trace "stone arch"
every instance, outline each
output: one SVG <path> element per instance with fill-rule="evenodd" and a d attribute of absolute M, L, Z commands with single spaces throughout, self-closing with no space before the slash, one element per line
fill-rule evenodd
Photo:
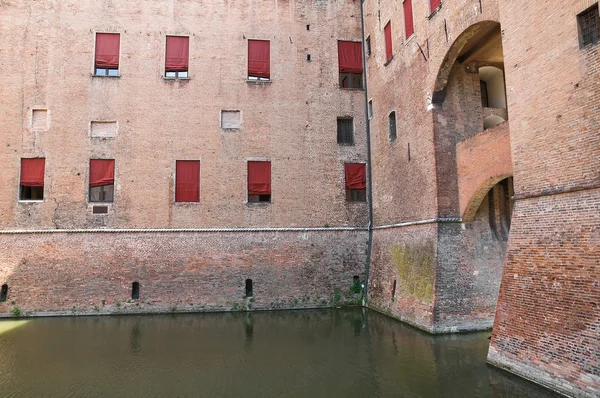
<path fill-rule="evenodd" d="M 511 174 L 501 174 L 488 179 L 475 190 L 472 195 L 466 206 L 462 215 L 462 221 L 466 223 L 473 221 L 474 218 L 483 200 L 493 186 L 494 186 L 501 181 L 512 176 Z"/>
<path fill-rule="evenodd" d="M 474 41 L 486 43 L 487 39 L 495 35 L 500 26 L 500 22 L 489 20 L 485 20 L 474 24 L 465 29 L 452 44 L 440 66 L 435 82 L 433 91 L 432 100 L 432 104 L 442 104 L 445 98 L 448 81 L 452 68 L 457 61 L 461 62 L 461 59 L 466 60 L 469 52 L 478 49 L 476 44 L 473 49 L 466 47 Z M 467 52 L 465 55 L 465 49 Z"/>

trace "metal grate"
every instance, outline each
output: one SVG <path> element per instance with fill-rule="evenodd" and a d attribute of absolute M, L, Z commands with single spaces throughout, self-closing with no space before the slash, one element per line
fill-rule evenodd
<path fill-rule="evenodd" d="M 600 17 L 598 5 L 596 5 L 581 13 L 578 17 L 579 24 L 581 33 L 582 46 L 585 46 L 589 44 L 598 43 L 600 40 Z"/>
<path fill-rule="evenodd" d="M 338 144 L 342 144 L 351 145 L 353 144 L 353 118 L 337 118 L 337 140 Z"/>

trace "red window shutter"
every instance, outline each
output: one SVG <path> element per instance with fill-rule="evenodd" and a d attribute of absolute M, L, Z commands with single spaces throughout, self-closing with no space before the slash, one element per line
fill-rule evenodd
<path fill-rule="evenodd" d="M 108 33 L 97 33 L 96 36 L 95 63 L 95 68 L 112 69 L 118 69 L 119 65 L 120 39 L 120 34 Z"/>
<path fill-rule="evenodd" d="M 114 185 L 114 168 L 115 162 L 114 160 L 96 159 L 91 159 L 90 162 L 90 187 L 94 187 L 107 186 Z"/>
<path fill-rule="evenodd" d="M 430 0 L 430 11 L 433 11 L 439 7 L 441 3 L 441 0 Z"/>
<path fill-rule="evenodd" d="M 248 40 L 248 76 L 270 79 L 270 42 L 263 40 Z"/>
<path fill-rule="evenodd" d="M 404 0 L 403 5 L 404 13 L 405 29 L 405 33 L 407 40 L 414 32 L 413 18 L 412 5 L 412 0 Z"/>
<path fill-rule="evenodd" d="M 345 166 L 345 173 L 346 189 L 366 189 L 366 164 L 351 163 L 347 163 Z"/>
<path fill-rule="evenodd" d="M 43 187 L 44 185 L 45 162 L 45 158 L 31 158 L 27 159 L 21 159 L 21 177 L 20 184 L 21 186 L 36 187 Z"/>
<path fill-rule="evenodd" d="M 362 57 L 362 46 L 361 42 L 343 41 L 338 41 L 338 53 L 339 73 L 349 73 L 362 74 L 363 70 Z"/>
<path fill-rule="evenodd" d="M 384 30 L 385 39 L 386 55 L 386 61 L 390 60 L 391 59 L 393 54 L 392 49 L 392 38 L 391 25 L 391 21 L 385 25 Z"/>
<path fill-rule="evenodd" d="M 271 195 L 271 162 L 267 161 L 248 161 L 248 195 Z"/>
<path fill-rule="evenodd" d="M 200 161 L 192 161 L 176 161 L 176 183 L 175 202 L 199 202 L 200 174 Z"/>
<path fill-rule="evenodd" d="M 188 71 L 189 49 L 189 37 L 175 36 L 166 36 L 166 57 L 165 72 L 184 72 Z"/>

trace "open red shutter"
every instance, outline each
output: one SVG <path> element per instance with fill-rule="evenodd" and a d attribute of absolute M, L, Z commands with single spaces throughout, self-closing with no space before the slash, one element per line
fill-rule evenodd
<path fill-rule="evenodd" d="M 362 46 L 361 42 L 343 41 L 338 41 L 338 53 L 339 73 L 349 73 L 362 74 L 363 70 L 362 59 Z"/>
<path fill-rule="evenodd" d="M 441 0 L 430 0 L 430 11 L 433 11 L 439 7 L 441 3 Z"/>
<path fill-rule="evenodd" d="M 365 164 L 359 164 L 349 163 L 345 165 L 345 173 L 346 189 L 366 189 L 366 168 Z"/>
<path fill-rule="evenodd" d="M 120 41 L 120 34 L 108 33 L 97 33 L 96 36 L 95 63 L 95 68 L 114 69 L 118 69 L 119 63 Z"/>
<path fill-rule="evenodd" d="M 263 40 L 248 40 L 248 76 L 270 79 L 270 42 Z"/>
<path fill-rule="evenodd" d="M 386 61 L 391 59 L 393 54 L 392 49 L 392 38 L 391 25 L 391 21 L 385 25 L 384 30 L 385 41 L 386 51 Z"/>
<path fill-rule="evenodd" d="M 199 202 L 200 172 L 200 161 L 192 161 L 176 161 L 176 191 L 175 198 L 176 202 Z"/>
<path fill-rule="evenodd" d="M 412 0 L 404 0 L 403 6 L 404 12 L 405 29 L 405 33 L 407 40 L 414 32 L 413 17 L 412 4 Z"/>
<path fill-rule="evenodd" d="M 165 72 L 184 72 L 188 71 L 189 49 L 189 37 L 175 36 L 166 36 L 166 57 Z"/>
<path fill-rule="evenodd" d="M 27 159 L 21 159 L 21 179 L 20 184 L 21 186 L 36 187 L 43 187 L 44 185 L 45 162 L 45 158 L 31 158 Z"/>
<path fill-rule="evenodd" d="M 115 160 L 94 159 L 90 161 L 90 187 L 94 187 L 107 186 L 114 185 L 114 170 Z"/>
<path fill-rule="evenodd" d="M 271 195 L 271 162 L 265 161 L 248 161 L 248 195 Z"/>

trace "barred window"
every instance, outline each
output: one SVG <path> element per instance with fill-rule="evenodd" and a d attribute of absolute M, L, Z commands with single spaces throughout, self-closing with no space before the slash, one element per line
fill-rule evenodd
<path fill-rule="evenodd" d="M 396 116 L 395 111 L 392 111 L 389 115 L 389 139 L 392 140 L 396 139 L 397 134 L 396 131 Z"/>
<path fill-rule="evenodd" d="M 600 40 L 600 16 L 599 12 L 598 3 L 585 11 L 578 15 L 578 21 L 580 33 L 581 47 L 591 44 L 597 44 Z"/>
<path fill-rule="evenodd" d="M 353 118 L 337 118 L 337 140 L 338 144 L 350 145 L 354 145 L 353 137 L 353 133 L 354 127 L 353 122 Z"/>

